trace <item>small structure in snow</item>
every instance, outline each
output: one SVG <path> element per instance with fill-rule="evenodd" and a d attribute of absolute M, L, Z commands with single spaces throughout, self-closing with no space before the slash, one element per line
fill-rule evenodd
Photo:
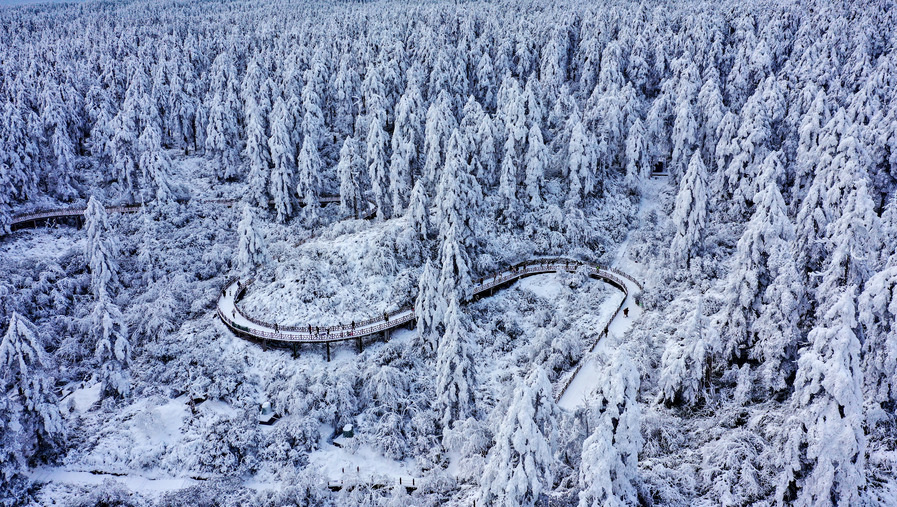
<path fill-rule="evenodd" d="M 346 438 L 350 438 L 354 437 L 354 429 L 352 424 L 346 424 L 343 428 L 342 432 L 342 436 Z"/>
<path fill-rule="evenodd" d="M 270 402 L 263 402 L 259 416 L 259 423 L 265 425 L 270 425 L 274 423 L 275 419 L 275 415 L 271 407 Z"/>

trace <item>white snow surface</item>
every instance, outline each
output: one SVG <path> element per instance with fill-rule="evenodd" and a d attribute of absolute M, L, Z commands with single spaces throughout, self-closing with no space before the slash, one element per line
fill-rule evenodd
<path fill-rule="evenodd" d="M 361 445 L 353 452 L 344 447 L 338 447 L 334 445 L 327 445 L 309 454 L 309 465 L 319 468 L 323 475 L 333 483 L 350 482 L 372 482 L 376 483 L 386 479 L 389 483 L 396 482 L 401 478 L 410 484 L 412 478 L 420 482 L 420 477 L 410 472 L 419 468 L 414 460 L 398 461 L 386 457 L 369 446 Z M 348 439 L 338 437 L 334 442 L 346 444 Z"/>
<path fill-rule="evenodd" d="M 99 485 L 108 480 L 119 482 L 129 490 L 138 492 L 152 496 L 157 496 L 163 493 L 184 489 L 201 483 L 202 481 L 189 477 L 158 477 L 152 478 L 136 473 L 130 473 L 122 475 L 113 475 L 102 473 L 93 473 L 89 471 L 77 471 L 68 469 L 64 467 L 41 467 L 31 471 L 31 479 L 38 483 L 54 483 L 76 485 Z"/>
<path fill-rule="evenodd" d="M 101 383 L 98 382 L 88 387 L 82 387 L 72 392 L 64 401 L 70 409 L 80 412 L 84 412 L 88 410 L 100 399 Z"/>

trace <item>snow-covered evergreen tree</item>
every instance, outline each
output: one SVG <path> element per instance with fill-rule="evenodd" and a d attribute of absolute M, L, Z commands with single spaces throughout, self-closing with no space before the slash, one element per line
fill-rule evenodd
<path fill-rule="evenodd" d="M 268 144 L 267 122 L 268 124 L 267 112 L 259 105 L 254 102 L 247 106 L 247 137 L 244 155 L 248 168 L 247 182 L 248 198 L 249 202 L 264 209 L 268 207 L 268 186 L 272 164 L 270 151 Z"/>
<path fill-rule="evenodd" d="M 897 400 L 897 390 L 892 381 L 897 373 L 897 253 L 893 253 L 884 269 L 869 279 L 858 301 L 859 317 L 863 327 L 866 340 L 863 344 L 863 369 L 865 380 L 865 391 L 867 402 L 889 405 L 893 405 Z"/>
<path fill-rule="evenodd" d="M 418 284 L 418 292 L 415 304 L 415 308 L 417 323 L 417 334 L 415 338 L 415 348 L 427 355 L 433 354 L 436 350 L 439 334 L 446 309 L 446 303 L 439 291 L 439 271 L 428 258 L 422 269 Z"/>
<path fill-rule="evenodd" d="M 319 203 L 320 174 L 323 168 L 323 162 L 320 157 L 316 141 L 317 135 L 308 132 L 303 138 L 302 146 L 297 161 L 297 193 L 301 198 L 304 205 L 303 212 L 305 216 L 314 220 L 318 213 Z"/>
<path fill-rule="evenodd" d="M 0 393 L 0 445 L 0 487 L 0 501 L 4 505 L 14 505 L 26 498 L 32 485 L 27 468 L 27 456 L 25 426 L 22 422 L 23 412 L 18 396 L 14 396 L 9 393 Z"/>
<path fill-rule="evenodd" d="M 853 174 L 845 189 L 846 194 L 840 200 L 837 218 L 827 226 L 826 234 L 829 253 L 827 263 L 818 288 L 819 299 L 832 292 L 839 286 L 852 285 L 861 288 L 871 275 L 872 271 L 877 264 L 881 248 L 880 239 L 879 218 L 874 209 L 874 204 L 868 190 L 865 174 Z M 850 177 L 841 176 L 845 179 Z"/>
<path fill-rule="evenodd" d="M 449 301 L 444 317 L 445 332 L 438 345 L 436 364 L 436 394 L 435 407 L 442 429 L 449 429 L 453 423 L 464 420 L 474 414 L 475 406 L 474 394 L 475 388 L 474 363 L 471 351 L 463 314 L 457 297 L 452 297 Z"/>
<path fill-rule="evenodd" d="M 376 208 L 378 219 L 387 219 L 391 217 L 391 200 L 389 196 L 388 162 L 389 158 L 387 152 L 389 139 L 384 129 L 386 112 L 384 110 L 374 111 L 370 120 L 369 129 L 367 133 L 367 159 L 368 172 L 371 184 L 371 190 Z"/>
<path fill-rule="evenodd" d="M 589 401 L 589 426 L 592 432 L 584 442 L 579 477 L 580 488 L 579 505 L 583 507 L 594 505 L 633 505 L 638 503 L 637 487 L 638 477 L 638 455 L 642 447 L 642 438 L 640 426 L 640 408 L 637 400 L 640 383 L 639 372 L 626 352 L 620 352 L 604 365 L 596 383 L 598 389 Z"/>
<path fill-rule="evenodd" d="M 726 111 L 716 74 L 705 81 L 697 97 L 698 127 L 696 139 L 697 145 L 701 147 L 702 155 L 706 160 L 712 160 L 715 155 L 715 150 L 718 140 L 717 136 L 718 128 Z"/>
<path fill-rule="evenodd" d="M 43 91 L 41 118 L 47 131 L 46 137 L 49 142 L 54 162 L 53 170 L 45 172 L 45 184 L 57 198 L 66 201 L 72 200 L 77 194 L 74 181 L 76 157 L 76 147 L 72 139 L 69 124 L 74 115 L 69 111 L 70 106 L 64 102 L 63 93 L 69 96 L 73 95 L 73 90 L 67 89 L 69 85 L 64 85 L 65 90 L 61 90 L 55 81 L 50 81 Z"/>
<path fill-rule="evenodd" d="M 255 216 L 251 207 L 246 203 L 243 208 L 243 216 L 238 225 L 237 235 L 238 237 L 238 244 L 236 260 L 237 268 L 242 276 L 247 276 L 257 266 L 263 266 L 270 262 L 265 241 L 257 229 L 258 225 L 256 223 Z"/>
<path fill-rule="evenodd" d="M 568 150 L 568 177 L 570 182 L 567 200 L 568 205 L 575 207 L 581 199 L 590 195 L 595 187 L 594 175 L 597 162 L 596 157 L 597 153 L 595 142 L 587 132 L 581 121 L 577 121 L 574 125 L 571 133 Z"/>
<path fill-rule="evenodd" d="M 11 206 L 13 189 L 12 179 L 10 176 L 11 168 L 5 164 L 0 167 L 0 237 L 11 232 L 10 227 L 12 220 Z"/>
<path fill-rule="evenodd" d="M 101 367 L 101 378 L 103 382 L 103 391 L 106 395 L 127 396 L 130 392 L 130 380 L 126 371 L 130 358 L 131 350 L 124 318 L 120 309 L 113 301 L 113 292 L 118 280 L 117 266 L 111 240 L 108 236 L 107 212 L 93 195 L 89 201 L 84 215 L 87 232 L 86 250 L 91 276 L 91 287 L 95 300 L 95 304 L 90 316 L 90 334 L 95 341 L 95 356 Z"/>
<path fill-rule="evenodd" d="M 676 106 L 672 134 L 673 146 L 672 157 L 670 165 L 670 176 L 674 181 L 678 181 L 682 174 L 686 171 L 688 156 L 693 151 L 696 144 L 698 127 L 691 102 L 688 98 L 683 98 Z"/>
<path fill-rule="evenodd" d="M 60 444 L 66 430 L 59 408 L 55 392 L 54 365 L 45 350 L 36 327 L 16 311 L 9 318 L 9 325 L 0 343 L 0 419 L 0 441 L 3 445 L 0 455 L 0 499 L 6 505 L 12 505 L 24 498 L 14 496 L 22 494 L 25 480 L 21 475 L 27 462 L 52 450 Z"/>
<path fill-rule="evenodd" d="M 438 181 L 439 171 L 446 162 L 446 155 L 449 138 L 453 131 L 458 126 L 451 108 L 451 101 L 449 95 L 444 92 L 439 94 L 429 107 L 426 116 L 424 143 L 425 161 L 422 176 L 427 186 L 431 188 Z"/>
<path fill-rule="evenodd" d="M 423 99 L 416 83 L 411 82 L 396 107 L 396 116 L 392 139 L 392 153 L 389 172 L 390 189 L 392 209 L 395 214 L 401 213 L 407 204 L 412 183 L 412 177 L 419 165 L 419 151 L 421 144 L 423 117 Z"/>
<path fill-rule="evenodd" d="M 337 175 L 340 181 L 340 202 L 341 210 L 344 215 L 351 215 L 357 219 L 363 205 L 360 181 L 361 175 L 359 169 L 362 160 L 357 141 L 352 137 L 347 137 L 344 142 L 340 151 L 339 160 L 337 167 Z"/>
<path fill-rule="evenodd" d="M 270 193 L 273 200 L 277 221 L 282 223 L 292 216 L 295 204 L 294 189 L 295 161 L 295 148 L 291 139 L 291 133 L 294 128 L 293 118 L 282 98 L 278 97 L 271 114 L 271 136 L 268 143 L 273 163 L 273 169 L 271 174 Z"/>
<path fill-rule="evenodd" d="M 780 479 L 776 496 L 781 502 L 789 493 L 789 488 L 797 487 L 797 495 L 792 501 L 794 505 L 845 505 L 857 503 L 867 482 L 864 470 L 866 439 L 863 429 L 863 399 L 861 369 L 861 345 L 857 335 L 856 287 L 849 286 L 826 295 L 830 302 L 808 335 L 808 346 L 801 350 L 792 398 L 793 414 L 787 422 L 785 453 L 781 458 L 784 470 Z"/>
<path fill-rule="evenodd" d="M 441 267 L 441 273 L 439 281 L 440 293 L 447 301 L 454 297 L 465 301 L 471 296 L 470 291 L 472 286 L 471 265 L 466 246 L 461 238 L 458 224 L 451 224 L 446 231 L 440 232 L 441 245 L 439 251 Z"/>
<path fill-rule="evenodd" d="M 212 64 L 208 123 L 206 127 L 205 147 L 210 163 L 217 174 L 222 178 L 233 178 L 237 173 L 238 165 L 238 155 L 240 151 L 242 112 L 240 105 L 237 73 L 233 56 L 227 51 L 218 55 Z"/>
<path fill-rule="evenodd" d="M 524 158 L 527 133 L 526 124 L 525 103 L 524 98 L 515 80 L 513 80 L 508 92 L 507 102 L 502 112 L 502 120 L 506 130 L 503 155 L 500 168 L 499 193 L 504 199 L 507 208 L 517 202 L 517 187 L 519 183 L 519 169 L 524 166 Z"/>
<path fill-rule="evenodd" d="M 416 233 L 417 240 L 422 242 L 427 240 L 430 235 L 432 228 L 430 214 L 430 203 L 429 198 L 424 190 L 422 182 L 418 181 L 414 186 L 411 193 L 411 197 L 407 212 L 409 217 L 412 230 Z"/>
<path fill-rule="evenodd" d="M 703 310 L 703 299 L 699 298 L 686 323 L 677 329 L 674 338 L 667 343 L 662 357 L 659 384 L 658 401 L 671 405 L 692 405 L 706 398 L 707 378 L 707 363 L 713 336 L 707 325 Z"/>
<path fill-rule="evenodd" d="M 138 141 L 140 152 L 139 166 L 141 171 L 141 200 L 146 203 L 153 202 L 162 205 L 169 203 L 182 196 L 184 191 L 172 182 L 171 170 L 172 162 L 168 155 L 161 146 L 161 133 L 155 125 L 148 124 Z"/>
<path fill-rule="evenodd" d="M 519 378 L 506 413 L 495 433 L 495 444 L 489 453 L 480 483 L 480 500 L 487 505 L 516 506 L 531 506 L 541 499 L 541 495 L 550 491 L 554 477 L 554 441 L 557 410 L 550 383 L 543 369 L 537 365 L 524 381 Z"/>
<path fill-rule="evenodd" d="M 113 119 L 111 129 L 113 133 L 106 149 L 111 152 L 113 172 L 122 187 L 123 193 L 129 196 L 137 187 L 137 161 L 138 137 L 136 113 L 129 102 L 125 102 Z"/>
<path fill-rule="evenodd" d="M 484 114 L 480 120 L 476 134 L 476 148 L 473 153 L 476 159 L 477 177 L 482 186 L 491 187 L 496 185 L 498 181 L 498 148 L 495 133 L 495 126 L 493 120 L 488 114 Z"/>
<path fill-rule="evenodd" d="M 536 123 L 529 129 L 528 141 L 528 145 L 525 162 L 525 181 L 527 194 L 529 198 L 529 204 L 534 207 L 538 207 L 543 200 L 542 193 L 542 187 L 548 163 L 548 151 L 543 141 L 541 130 Z"/>
<path fill-rule="evenodd" d="M 794 353 L 799 337 L 796 329 L 797 305 L 801 296 L 797 283 L 795 265 L 790 249 L 794 239 L 794 229 L 787 215 L 787 210 L 776 181 L 780 166 L 771 162 L 761 177 L 763 187 L 754 199 L 757 203 L 755 211 L 738 243 L 724 290 L 722 311 L 716 316 L 720 332 L 722 358 L 720 367 L 724 369 L 733 364 L 740 365 L 749 360 L 760 361 L 766 375 L 774 375 L 775 380 L 767 378 L 765 384 L 769 387 L 783 388 L 782 381 L 792 369 L 786 362 Z M 775 151 L 767 158 L 776 158 L 780 155 Z M 739 386 L 747 390 L 751 386 Z"/>
<path fill-rule="evenodd" d="M 706 168 L 697 150 L 692 156 L 687 172 L 681 181 L 672 218 L 676 229 L 670 248 L 670 257 L 681 266 L 690 266 L 692 257 L 702 255 L 704 231 L 706 225 L 707 211 L 707 183 Z"/>

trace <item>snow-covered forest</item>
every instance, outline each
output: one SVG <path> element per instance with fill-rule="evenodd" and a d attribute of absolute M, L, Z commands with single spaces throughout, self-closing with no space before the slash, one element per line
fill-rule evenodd
<path fill-rule="evenodd" d="M 891 1 L 570 1 L 422 2 L 91 0 L 0 9 L 0 505 L 725 505 L 897 505 L 897 13 Z M 284 328 L 347 326 L 414 308 L 414 322 L 363 341 L 283 345 L 238 337 L 218 299 L 233 280 L 248 283 L 239 311 Z M 579 268 L 521 278 L 474 297 L 474 285 L 522 262 L 562 256 Z M 595 275 L 594 265 L 637 279 L 615 287 Z M 30 212 L 67 208 L 65 217 L 27 219 Z"/>

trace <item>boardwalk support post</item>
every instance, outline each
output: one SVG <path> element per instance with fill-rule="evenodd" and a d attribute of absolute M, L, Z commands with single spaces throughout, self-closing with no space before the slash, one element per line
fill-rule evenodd
<path fill-rule="evenodd" d="M 359 353 L 363 352 L 363 344 L 362 337 L 358 336 L 356 340 Z"/>
<path fill-rule="evenodd" d="M 330 342 L 326 342 L 325 344 L 326 346 L 327 362 L 330 362 L 331 360 Z"/>

